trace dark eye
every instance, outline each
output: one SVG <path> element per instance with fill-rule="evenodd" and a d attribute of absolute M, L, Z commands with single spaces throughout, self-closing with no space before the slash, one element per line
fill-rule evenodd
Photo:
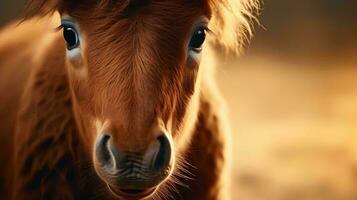
<path fill-rule="evenodd" d="M 204 28 L 199 28 L 199 29 L 195 31 L 191 38 L 189 46 L 192 50 L 199 51 L 197 52 L 201 51 L 201 49 L 206 37 L 206 29 Z"/>
<path fill-rule="evenodd" d="M 67 44 L 67 49 L 70 50 L 75 48 L 78 47 L 79 43 L 79 37 L 77 32 L 74 27 L 68 26 L 63 26 L 63 35 L 65 40 Z"/>

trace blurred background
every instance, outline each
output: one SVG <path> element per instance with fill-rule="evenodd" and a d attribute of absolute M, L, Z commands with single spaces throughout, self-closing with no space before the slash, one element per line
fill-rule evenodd
<path fill-rule="evenodd" d="M 261 10 L 262 14 L 259 18 L 261 26 L 255 25 L 255 36 L 240 57 L 229 56 L 222 60 L 217 76 L 219 84 L 228 102 L 234 140 L 233 167 L 233 200 L 357 200 L 357 0 L 265 0 Z M 25 0 L 0 0 L 0 27 L 21 12 Z"/>

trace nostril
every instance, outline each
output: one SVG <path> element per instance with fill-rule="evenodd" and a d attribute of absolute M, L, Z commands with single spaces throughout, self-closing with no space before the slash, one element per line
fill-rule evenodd
<path fill-rule="evenodd" d="M 110 136 L 105 134 L 103 134 L 97 139 L 96 146 L 96 157 L 99 163 L 103 165 L 105 165 L 109 163 L 111 158 L 109 150 L 107 146 L 108 146 L 108 141 L 109 143 Z"/>
<path fill-rule="evenodd" d="M 154 160 L 153 166 L 155 170 L 161 170 L 168 166 L 170 162 L 171 154 L 171 148 L 170 143 L 166 135 L 162 135 L 157 138 L 160 144 L 159 149 Z"/>

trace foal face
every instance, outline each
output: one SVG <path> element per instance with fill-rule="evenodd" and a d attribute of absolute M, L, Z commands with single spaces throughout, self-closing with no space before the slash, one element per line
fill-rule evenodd
<path fill-rule="evenodd" d="M 118 197 L 139 199 L 149 197 L 173 172 L 179 147 L 177 142 L 182 135 L 187 116 L 194 110 L 187 110 L 198 98 L 197 90 L 199 79 L 198 75 L 201 51 L 205 40 L 208 20 L 208 13 L 201 1 L 152 1 L 146 4 L 135 3 L 124 6 L 119 3 L 113 3 L 110 7 L 119 9 L 101 8 L 94 6 L 87 6 L 84 13 L 83 7 L 64 12 L 62 16 L 63 35 L 67 45 L 66 55 L 73 97 L 83 130 L 83 137 L 92 152 L 93 163 L 97 174 L 108 186 L 109 190 Z"/>

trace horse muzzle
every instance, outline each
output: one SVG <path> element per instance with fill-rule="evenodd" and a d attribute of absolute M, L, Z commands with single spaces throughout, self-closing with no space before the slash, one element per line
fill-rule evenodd
<path fill-rule="evenodd" d="M 129 152 L 123 151 L 114 144 L 110 135 L 106 134 L 101 134 L 96 140 L 94 160 L 94 164 L 96 171 L 99 176 L 107 185 L 112 194 L 120 198 L 129 199 L 144 199 L 152 195 L 158 187 L 170 174 L 172 170 L 172 148 L 169 139 L 164 133 L 158 137 L 149 145 L 145 152 L 141 153 L 135 152 Z"/>

